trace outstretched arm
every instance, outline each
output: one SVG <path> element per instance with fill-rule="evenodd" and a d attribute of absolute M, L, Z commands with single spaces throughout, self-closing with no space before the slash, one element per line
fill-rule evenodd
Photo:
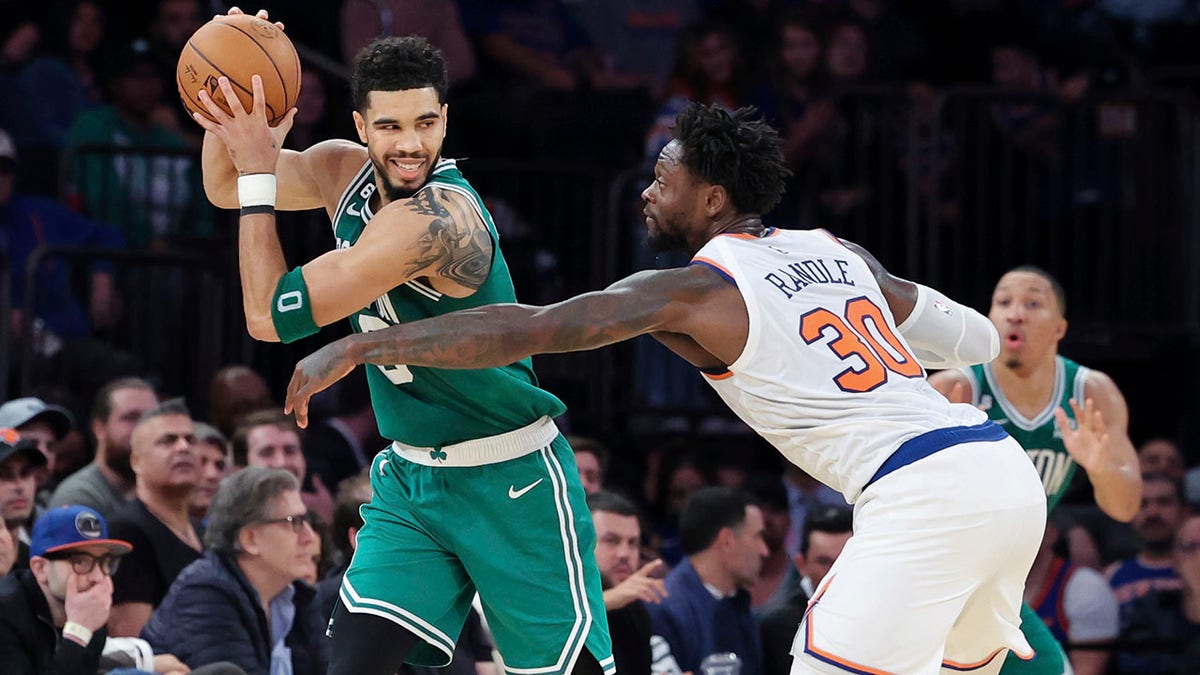
<path fill-rule="evenodd" d="M 1136 452 L 1128 435 L 1128 410 L 1124 399 L 1116 385 L 1106 374 L 1093 370 L 1089 372 L 1085 387 L 1086 402 L 1084 407 L 1075 409 L 1076 429 L 1072 430 L 1065 424 L 1066 418 L 1060 409 L 1056 413 L 1066 447 L 1072 457 L 1085 471 L 1093 486 L 1096 503 L 1105 514 L 1119 521 L 1129 522 L 1140 509 L 1142 493 L 1142 481 Z M 1070 404 L 1075 408 L 1077 401 Z"/>
<path fill-rule="evenodd" d="M 704 301 L 712 273 L 700 268 L 682 268 L 638 273 L 615 283 L 605 290 L 584 294 L 546 307 L 511 304 L 489 305 L 342 338 L 298 362 L 288 388 L 285 412 L 296 412 L 297 421 L 305 426 L 309 398 L 348 374 L 358 364 L 423 366 L 450 369 L 475 369 L 503 366 L 535 354 L 591 350 L 658 330 L 689 333 L 692 311 Z"/>

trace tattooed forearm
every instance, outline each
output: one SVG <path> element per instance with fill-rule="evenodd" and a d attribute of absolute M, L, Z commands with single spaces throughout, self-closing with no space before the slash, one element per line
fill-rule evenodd
<path fill-rule="evenodd" d="M 354 363 L 395 364 L 453 369 L 471 369 L 503 366 L 535 354 L 580 351 L 598 348 L 625 340 L 653 329 L 656 313 L 663 303 L 658 300 L 646 301 L 628 294 L 599 292 L 584 295 L 545 308 L 512 304 L 487 306 L 395 326 L 384 330 L 353 336 L 355 344 L 351 353 Z"/>
<path fill-rule="evenodd" d="M 485 280 L 490 270 L 492 241 L 479 215 L 464 208 L 459 199 L 449 199 L 438 189 L 425 189 L 413 196 L 408 203 L 408 208 L 415 213 L 432 217 L 427 230 L 418 240 L 416 255 L 406 261 L 405 270 L 410 277 L 420 274 L 436 274 L 469 288 L 479 288 Z"/>

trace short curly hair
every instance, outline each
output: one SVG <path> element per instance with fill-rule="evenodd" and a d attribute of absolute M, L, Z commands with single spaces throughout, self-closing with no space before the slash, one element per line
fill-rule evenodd
<path fill-rule="evenodd" d="M 754 107 L 749 106 L 730 112 L 715 105 L 708 106 L 694 102 L 688 104 L 677 116 L 673 134 L 682 148 L 682 162 L 693 176 L 713 185 L 719 185 L 725 188 L 735 209 L 740 213 L 767 213 L 781 200 L 790 171 L 784 160 L 782 140 L 777 131 L 764 121 Z"/>
<path fill-rule="evenodd" d="M 359 51 L 355 58 L 351 84 L 352 101 L 355 109 L 361 112 L 366 109 L 370 91 L 398 91 L 434 87 L 440 104 L 445 102 L 447 91 L 447 72 L 443 55 L 427 39 L 414 35 L 405 37 L 387 37 L 376 39 Z"/>

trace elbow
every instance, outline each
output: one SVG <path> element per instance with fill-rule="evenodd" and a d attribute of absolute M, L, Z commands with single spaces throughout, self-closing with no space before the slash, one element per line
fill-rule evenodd
<path fill-rule="evenodd" d="M 236 209 L 240 206 L 237 197 L 236 187 L 232 187 L 219 181 L 205 177 L 203 184 L 205 194 L 210 203 L 219 208 L 226 209 Z"/>
<path fill-rule="evenodd" d="M 280 342 L 280 340 L 274 326 L 273 322 L 269 316 L 247 316 L 246 323 L 247 330 L 250 336 L 257 341 L 268 342 Z"/>
<path fill-rule="evenodd" d="M 1140 505 L 1131 502 L 1109 509 L 1106 514 L 1115 520 L 1122 523 L 1130 523 L 1138 513 Z"/>

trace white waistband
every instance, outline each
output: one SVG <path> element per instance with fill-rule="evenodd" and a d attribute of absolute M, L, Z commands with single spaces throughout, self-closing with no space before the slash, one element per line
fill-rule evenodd
<path fill-rule="evenodd" d="M 494 436 L 470 440 L 437 448 L 411 446 L 394 440 L 390 449 L 393 454 L 410 462 L 430 466 L 465 467 L 493 464 L 516 458 L 549 446 L 560 433 L 550 416 L 544 416 L 538 420 L 524 427 Z"/>

